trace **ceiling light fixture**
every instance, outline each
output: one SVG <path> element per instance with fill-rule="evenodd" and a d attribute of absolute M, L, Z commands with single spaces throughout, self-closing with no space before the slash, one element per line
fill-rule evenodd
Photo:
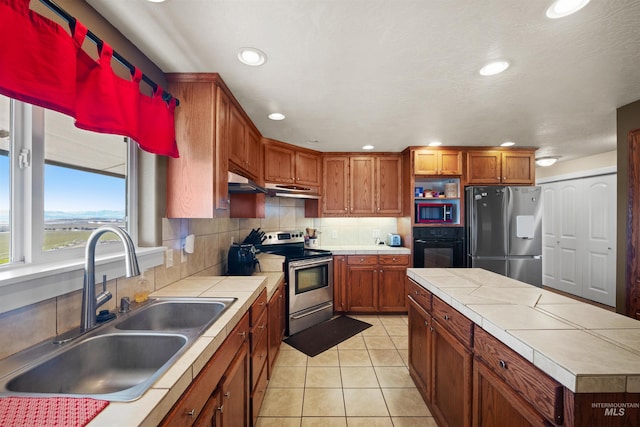
<path fill-rule="evenodd" d="M 276 121 L 284 120 L 286 116 L 280 113 L 272 113 L 268 115 L 269 120 L 270 119 Z"/>
<path fill-rule="evenodd" d="M 367 150 L 373 150 L 375 147 L 372 145 L 366 145 L 362 147 L 362 149 Z"/>
<path fill-rule="evenodd" d="M 516 145 L 514 144 L 516 143 L 511 141 L 507 141 L 500 144 L 502 147 L 508 147 Z"/>
<path fill-rule="evenodd" d="M 588 4 L 591 0 L 557 0 L 546 10 L 546 15 L 548 18 L 555 19 L 565 17 L 570 15 L 578 11 Z"/>
<path fill-rule="evenodd" d="M 559 158 L 560 157 L 554 156 L 549 156 L 545 157 L 541 157 L 536 159 L 535 161 L 537 165 L 543 167 L 547 167 L 552 165 L 556 163 Z"/>
<path fill-rule="evenodd" d="M 166 0 L 146 0 L 153 3 L 161 3 L 165 1 Z"/>
<path fill-rule="evenodd" d="M 258 49 L 249 47 L 244 47 L 239 50 L 237 56 L 240 61 L 245 64 L 251 66 L 259 66 L 265 63 L 267 58 L 265 53 Z"/>
<path fill-rule="evenodd" d="M 438 146 L 442 145 L 442 142 L 438 141 L 433 141 L 428 144 L 430 146 Z"/>
<path fill-rule="evenodd" d="M 480 69 L 479 73 L 484 76 L 491 76 L 499 74 L 505 71 L 510 66 L 509 62 L 502 60 L 496 61 L 489 63 Z"/>

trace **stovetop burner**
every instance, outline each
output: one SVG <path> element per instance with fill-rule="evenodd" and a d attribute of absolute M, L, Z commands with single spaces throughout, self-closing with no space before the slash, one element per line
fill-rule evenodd
<path fill-rule="evenodd" d="M 266 238 L 261 245 L 256 246 L 261 252 L 277 254 L 285 256 L 287 261 L 324 257 L 332 255 L 331 251 L 318 249 L 310 249 L 305 247 L 304 231 L 273 231 L 264 233 Z"/>

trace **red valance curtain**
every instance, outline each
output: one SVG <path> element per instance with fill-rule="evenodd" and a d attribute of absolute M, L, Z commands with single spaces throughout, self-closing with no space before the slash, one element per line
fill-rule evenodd
<path fill-rule="evenodd" d="M 158 86 L 152 97 L 141 94 L 139 86 L 142 74 L 135 66 L 130 80 L 124 79 L 115 74 L 111 67 L 113 49 L 103 41 L 99 47 L 99 60 L 94 60 L 81 47 L 88 30 L 77 19 L 71 29 L 72 37 L 57 23 L 30 10 L 28 0 L 0 0 L 0 93 L 16 99 L 66 114 L 76 118 L 76 127 L 97 132 L 127 136 L 135 140 L 143 150 L 156 154 L 175 157 L 179 155 L 175 139 L 174 112 L 176 101 L 173 97 L 168 103 L 162 97 L 163 90 Z"/>

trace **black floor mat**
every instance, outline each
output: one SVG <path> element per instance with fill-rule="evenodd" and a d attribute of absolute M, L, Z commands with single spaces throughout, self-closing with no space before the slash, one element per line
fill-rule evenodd
<path fill-rule="evenodd" d="M 311 327 L 286 338 L 284 342 L 311 357 L 315 356 L 372 326 L 371 324 L 364 322 L 345 316 L 340 316 Z"/>

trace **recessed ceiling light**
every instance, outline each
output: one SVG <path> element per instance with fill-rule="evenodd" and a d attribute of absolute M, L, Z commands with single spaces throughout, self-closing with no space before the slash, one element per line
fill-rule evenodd
<path fill-rule="evenodd" d="M 588 4 L 590 0 L 557 0 L 547 9 L 546 14 L 547 17 L 553 19 L 561 18 L 572 14 L 578 11 Z"/>
<path fill-rule="evenodd" d="M 543 167 L 547 167 L 552 165 L 555 164 L 559 157 L 555 156 L 549 156 L 545 157 L 537 158 L 535 161 L 537 165 Z"/>
<path fill-rule="evenodd" d="M 433 141 L 428 144 L 430 146 L 438 146 L 442 145 L 442 142 L 438 141 Z"/>
<path fill-rule="evenodd" d="M 510 141 L 506 141 L 501 144 L 502 147 L 507 147 L 515 145 L 515 142 Z"/>
<path fill-rule="evenodd" d="M 480 69 L 479 73 L 484 76 L 491 76 L 499 74 L 503 72 L 508 69 L 510 64 L 507 61 L 501 60 L 499 61 L 495 61 L 490 63 L 486 65 Z"/>
<path fill-rule="evenodd" d="M 285 118 L 285 115 L 284 115 L 280 113 L 272 113 L 268 115 L 268 117 L 269 119 L 277 121 L 286 119 Z"/>
<path fill-rule="evenodd" d="M 166 0 L 146 0 L 153 3 L 161 3 L 165 1 Z"/>
<path fill-rule="evenodd" d="M 366 145 L 362 147 L 362 149 L 367 150 L 371 150 L 375 148 L 373 145 Z"/>
<path fill-rule="evenodd" d="M 240 61 L 245 64 L 251 66 L 259 66 L 265 63 L 267 58 L 265 53 L 258 49 L 249 47 L 245 47 L 240 49 L 237 56 Z"/>

